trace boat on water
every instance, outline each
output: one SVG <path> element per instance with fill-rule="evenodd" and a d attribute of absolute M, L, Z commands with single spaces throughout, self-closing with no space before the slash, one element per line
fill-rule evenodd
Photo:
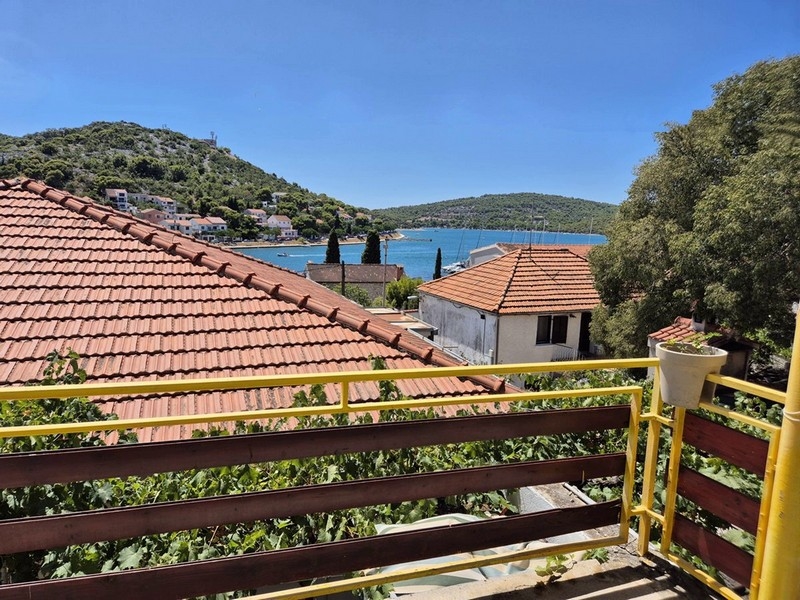
<path fill-rule="evenodd" d="M 276 255 L 279 257 L 288 257 L 289 255 L 289 254 L 285 252 L 281 252 Z"/>
<path fill-rule="evenodd" d="M 449 275 L 462 271 L 467 268 L 466 261 L 458 261 L 442 267 L 442 272 Z"/>

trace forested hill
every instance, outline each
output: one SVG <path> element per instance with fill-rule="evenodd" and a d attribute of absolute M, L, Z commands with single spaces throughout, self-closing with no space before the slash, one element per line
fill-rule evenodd
<path fill-rule="evenodd" d="M 104 188 L 119 188 L 173 198 L 189 210 L 205 215 L 217 204 L 237 211 L 249 207 L 260 207 L 260 200 L 276 192 L 287 192 L 285 211 L 292 217 L 315 208 L 329 212 L 341 207 L 352 215 L 355 209 L 323 194 L 314 193 L 273 173 L 269 173 L 237 157 L 227 148 L 196 139 L 168 129 L 151 129 L 127 122 L 96 122 L 82 128 L 52 129 L 19 137 L 0 134 L 0 177 L 25 176 L 42 180 L 54 187 L 67 190 L 75 194 L 101 199 Z M 312 219 L 322 216 L 308 215 Z"/>
<path fill-rule="evenodd" d="M 544 217 L 546 230 L 567 232 L 586 233 L 591 230 L 602 234 L 617 210 L 617 205 L 561 196 L 532 193 L 514 193 L 510 194 L 496 194 L 449 200 L 419 205 L 375 210 L 373 213 L 402 227 L 476 227 L 490 229 L 518 229 L 541 228 Z"/>

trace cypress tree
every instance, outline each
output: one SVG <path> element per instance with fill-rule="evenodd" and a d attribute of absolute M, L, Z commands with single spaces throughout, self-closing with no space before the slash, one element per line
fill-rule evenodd
<path fill-rule="evenodd" d="M 442 257 L 441 248 L 437 248 L 437 252 L 435 262 L 433 277 L 434 280 L 441 278 L 442 262 Z"/>
<path fill-rule="evenodd" d="M 325 264 L 337 264 L 341 262 L 338 238 L 337 234 L 335 230 L 331 230 L 328 240 L 325 259 Z"/>
<path fill-rule="evenodd" d="M 361 259 L 362 264 L 381 264 L 380 247 L 380 239 L 377 231 L 372 230 L 367 235 L 365 246 Z"/>

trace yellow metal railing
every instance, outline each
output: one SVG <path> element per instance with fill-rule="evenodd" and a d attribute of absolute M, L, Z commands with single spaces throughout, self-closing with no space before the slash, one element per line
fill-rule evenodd
<path fill-rule="evenodd" d="M 629 518 L 639 517 L 638 551 L 642 554 L 649 552 L 650 528 L 654 522 L 662 526 L 661 553 L 726 598 L 740 598 L 734 592 L 670 551 L 670 544 L 677 491 L 677 470 L 680 464 L 681 442 L 685 408 L 676 408 L 666 415 L 658 389 L 660 373 L 656 370 L 652 399 L 646 412 L 642 412 L 643 390 L 638 386 L 624 386 L 589 389 L 522 392 L 386 402 L 350 403 L 350 386 L 355 383 L 488 375 L 642 368 L 659 366 L 658 359 L 628 359 L 501 365 L 324 373 L 235 378 L 0 388 L 0 402 L 55 398 L 120 396 L 283 387 L 302 388 L 315 384 L 338 385 L 340 392 L 338 402 L 323 406 L 117 420 L 49 425 L 0 427 L 0 438 L 199 424 L 392 410 L 431 408 L 458 405 L 474 405 L 596 396 L 626 395 L 630 397 L 631 411 L 622 497 L 622 512 L 618 536 L 476 558 L 320 584 L 259 596 L 255 598 L 302 598 L 457 570 L 627 543 Z M 764 567 L 765 556 L 772 552 L 767 546 L 767 523 L 772 523 L 773 485 L 778 464 L 781 428 L 718 405 L 703 403 L 701 408 L 761 429 L 771 435 L 750 589 L 752 598 L 757 598 L 763 587 L 762 574 L 775 575 Z M 664 426 L 672 432 L 666 496 L 663 514 L 653 508 L 661 433 Z M 786 394 L 729 377 L 711 375 L 710 381 L 775 402 L 786 403 Z M 643 479 L 640 504 L 634 505 L 634 477 L 636 469 L 639 428 L 643 423 L 647 426 L 647 442 L 643 466 Z"/>
<path fill-rule="evenodd" d="M 671 418 L 663 415 L 664 406 L 660 396 L 657 371 L 650 410 L 640 418 L 648 423 L 647 445 L 644 468 L 642 504 L 633 508 L 632 513 L 640 517 L 638 551 L 643 555 L 648 551 L 651 527 L 653 520 L 662 527 L 660 553 L 725 598 L 732 600 L 741 600 L 741 596 L 705 572 L 671 551 L 672 531 L 674 521 L 682 443 L 683 427 L 686 408 L 673 407 Z M 758 599 L 762 581 L 767 525 L 770 512 L 781 427 L 717 404 L 703 401 L 698 408 L 762 430 L 770 437 L 761 499 L 752 573 L 749 588 L 749 597 L 754 600 Z M 667 484 L 663 515 L 653 510 L 657 466 L 662 425 L 671 429 L 670 452 L 667 474 Z M 707 380 L 746 394 L 782 404 L 786 402 L 786 393 L 731 377 L 713 374 L 707 376 Z"/>
<path fill-rule="evenodd" d="M 627 445 L 619 532 L 615 536 L 497 554 L 358 577 L 257 596 L 261 598 L 303 598 L 464 569 L 574 552 L 620 544 L 627 541 L 630 516 L 632 510 L 639 420 L 643 391 L 640 386 L 622 386 L 568 390 L 525 392 L 350 404 L 349 387 L 352 383 L 419 378 L 460 377 L 479 375 L 511 375 L 523 373 L 561 372 L 594 369 L 644 368 L 658 364 L 653 358 L 615 361 L 589 361 L 571 362 L 369 371 L 196 380 L 163 381 L 0 388 L 0 401 L 17 401 L 53 398 L 120 396 L 147 394 L 284 387 L 303 388 L 316 384 L 339 384 L 341 392 L 338 403 L 322 406 L 206 414 L 45 425 L 0 427 L 0 438 L 158 427 L 185 424 L 200 424 L 375 411 L 432 408 L 456 405 L 475 405 L 556 399 L 627 395 L 631 405 L 630 428 Z"/>

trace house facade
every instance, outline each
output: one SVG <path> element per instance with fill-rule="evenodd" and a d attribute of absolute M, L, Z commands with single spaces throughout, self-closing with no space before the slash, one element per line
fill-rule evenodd
<path fill-rule="evenodd" d="M 420 319 L 437 328 L 435 340 L 444 349 L 473 364 L 498 364 L 568 360 L 594 353 L 595 349 L 589 337 L 590 312 L 600 303 L 586 259 L 566 249 L 526 248 L 508 253 L 450 276 L 426 283 L 418 288 Z"/>
<path fill-rule="evenodd" d="M 139 211 L 138 216 L 143 219 L 151 223 L 159 224 L 168 219 L 169 217 L 166 212 L 155 208 L 152 208 Z"/>
<path fill-rule="evenodd" d="M 276 228 L 280 230 L 279 238 L 286 239 L 296 239 L 298 236 L 298 232 L 292 228 L 291 219 L 284 215 L 270 215 L 266 222 L 266 226 L 272 228 Z"/>
<path fill-rule="evenodd" d="M 116 209 L 120 211 L 127 212 L 129 211 L 129 200 L 127 191 L 124 189 L 115 189 L 109 188 L 104 190 L 105 199 Z"/>
<path fill-rule="evenodd" d="M 261 209 L 255 209 L 249 208 L 244 210 L 244 214 L 256 220 L 260 226 L 265 227 L 268 223 L 268 216 L 265 210 Z"/>

